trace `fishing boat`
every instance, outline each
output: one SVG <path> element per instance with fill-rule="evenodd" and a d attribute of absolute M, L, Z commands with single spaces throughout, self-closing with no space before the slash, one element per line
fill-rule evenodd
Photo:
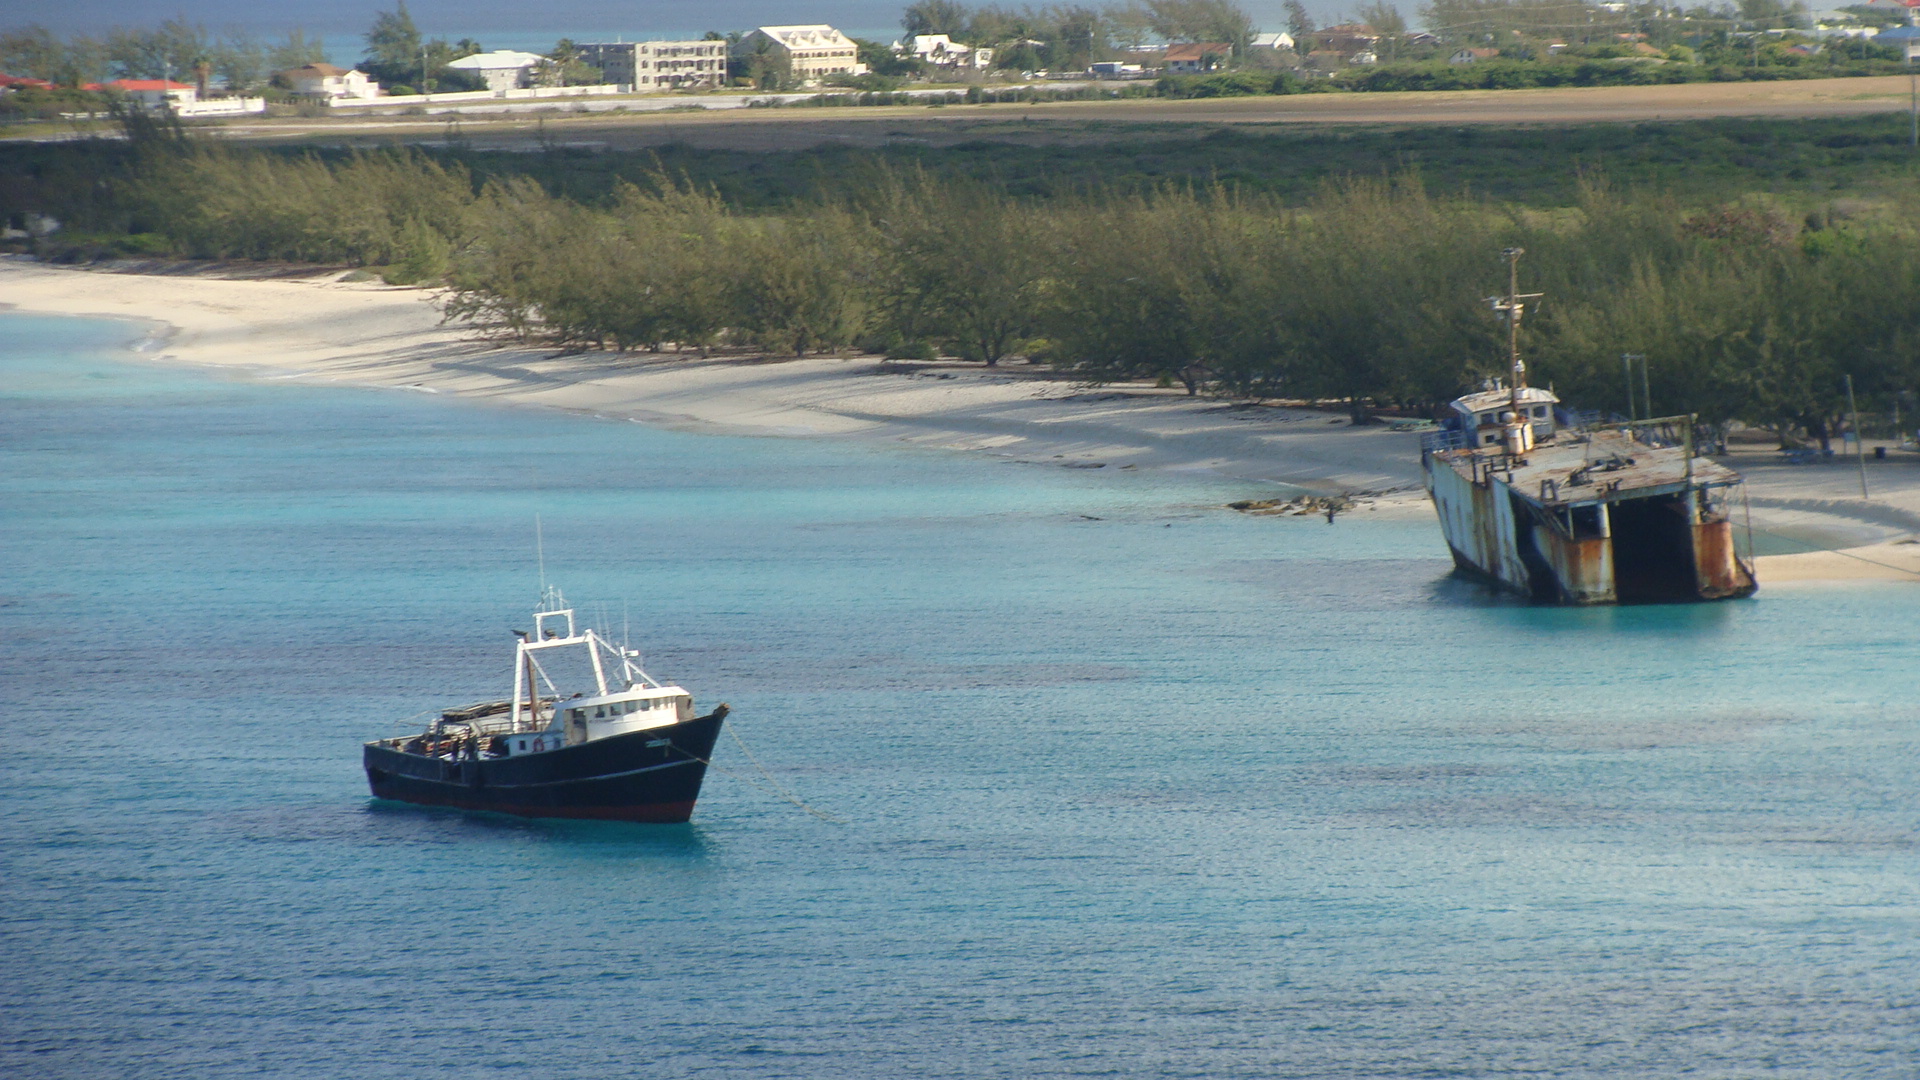
<path fill-rule="evenodd" d="M 1696 453 L 1693 415 L 1602 423 L 1567 412 L 1551 389 L 1529 388 L 1518 348 L 1518 328 L 1526 303 L 1540 294 L 1517 294 L 1517 249 L 1509 249 L 1510 281 L 1507 296 L 1490 299 L 1508 321 L 1511 380 L 1453 400 L 1440 430 L 1422 436 L 1422 473 L 1457 568 L 1540 602 L 1581 605 L 1716 600 L 1749 596 L 1758 588 L 1751 566 L 1736 551 L 1731 513 L 1744 482 L 1737 472 Z"/>
<path fill-rule="evenodd" d="M 544 587 L 531 631 L 517 631 L 512 697 L 445 710 L 419 734 L 365 743 L 364 766 L 373 797 L 407 803 L 528 816 L 678 824 L 690 818 L 728 707 L 723 703 L 705 716 L 696 716 L 692 695 L 682 687 L 658 683 L 640 668 L 635 651 L 575 625 L 575 614 L 556 588 Z M 583 688 L 567 694 L 564 683 L 570 678 Z"/>

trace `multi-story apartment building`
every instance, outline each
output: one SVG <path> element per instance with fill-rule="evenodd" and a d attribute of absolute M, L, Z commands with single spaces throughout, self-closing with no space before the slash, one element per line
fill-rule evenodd
<path fill-rule="evenodd" d="M 577 55 L 581 61 L 602 71 L 604 82 L 631 86 L 637 91 L 694 87 L 719 87 L 726 83 L 728 55 L 727 42 L 710 41 L 654 41 L 627 43 L 596 43 L 577 45 Z"/>
<path fill-rule="evenodd" d="M 823 75 L 844 74 L 865 74 L 868 68 L 858 60 L 858 49 L 854 42 L 836 29 L 824 24 L 759 27 L 743 36 L 734 47 L 735 55 L 748 56 L 764 51 L 787 60 L 794 78 L 813 79 Z"/>

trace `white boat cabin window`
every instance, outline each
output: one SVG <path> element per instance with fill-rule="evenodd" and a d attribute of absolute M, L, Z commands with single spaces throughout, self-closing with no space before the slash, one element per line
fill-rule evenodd
<path fill-rule="evenodd" d="M 636 712 L 674 707 L 674 702 L 670 699 L 639 699 L 607 703 L 592 707 L 591 718 L 602 720 Z M 571 721 L 583 721 L 589 718 L 588 708 L 584 707 L 567 709 L 567 718 Z"/>

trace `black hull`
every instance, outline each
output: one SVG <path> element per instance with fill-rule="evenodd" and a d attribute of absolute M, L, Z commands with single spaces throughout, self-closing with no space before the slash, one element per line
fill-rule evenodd
<path fill-rule="evenodd" d="M 376 742 L 364 748 L 364 764 L 372 794 L 378 798 L 422 805 L 497 812 L 535 818 L 565 818 L 657 823 L 686 823 L 693 811 L 711 754 L 728 710 L 724 704 L 708 715 L 679 724 L 600 739 L 574 747 L 515 757 L 451 760 L 408 753 Z"/>

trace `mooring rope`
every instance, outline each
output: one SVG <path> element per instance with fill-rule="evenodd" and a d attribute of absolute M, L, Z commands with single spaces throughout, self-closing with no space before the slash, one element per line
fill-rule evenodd
<path fill-rule="evenodd" d="M 725 725 L 727 732 L 767 782 L 787 800 L 808 813 L 827 822 L 844 825 L 848 822 L 816 809 L 794 794 L 778 781 L 756 758 L 739 735 L 733 724 Z"/>
<path fill-rule="evenodd" d="M 845 825 L 850 823 L 813 807 L 779 783 L 754 756 L 732 726 L 723 722 L 724 728 L 759 772 L 767 785 L 782 798 L 810 815 L 832 824 Z M 672 744 L 674 750 L 727 776 L 752 784 L 758 783 L 754 777 L 735 772 L 717 764 L 710 759 L 695 754 L 681 746 Z"/>

